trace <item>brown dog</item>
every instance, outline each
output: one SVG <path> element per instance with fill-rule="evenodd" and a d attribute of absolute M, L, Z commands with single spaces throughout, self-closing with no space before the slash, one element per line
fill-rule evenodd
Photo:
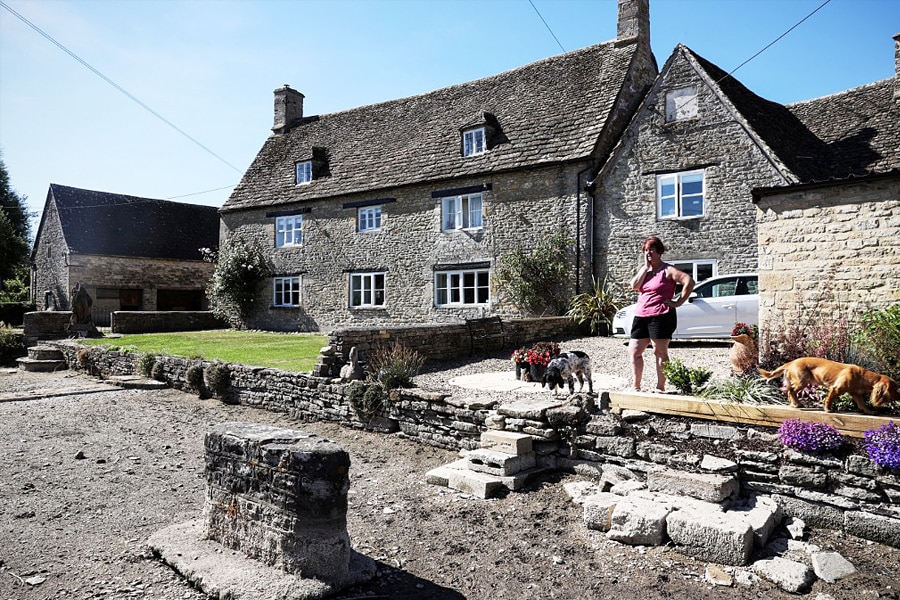
<path fill-rule="evenodd" d="M 828 394 L 824 400 L 824 410 L 830 412 L 835 399 L 844 393 L 849 393 L 853 398 L 860 411 L 869 414 L 875 414 L 866 404 L 867 399 L 875 408 L 898 400 L 898 384 L 888 377 L 868 370 L 856 365 L 846 364 L 815 357 L 804 357 L 787 363 L 770 372 L 759 369 L 760 376 L 768 380 L 784 375 L 784 379 L 790 406 L 798 407 L 797 392 L 810 385 L 817 385 L 828 388 Z"/>

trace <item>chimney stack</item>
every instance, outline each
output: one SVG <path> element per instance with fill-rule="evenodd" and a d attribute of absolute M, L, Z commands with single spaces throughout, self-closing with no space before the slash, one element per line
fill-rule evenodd
<path fill-rule="evenodd" d="M 893 35 L 893 37 L 895 44 L 895 65 L 894 98 L 896 100 L 900 100 L 900 33 Z"/>
<path fill-rule="evenodd" d="M 303 103 L 304 95 L 286 84 L 281 88 L 274 90 L 274 124 L 272 130 L 275 134 L 281 134 L 285 133 L 302 119 L 303 115 Z"/>
<path fill-rule="evenodd" d="M 643 43 L 649 44 L 650 34 L 649 0 L 618 0 L 617 46 L 639 41 Z"/>

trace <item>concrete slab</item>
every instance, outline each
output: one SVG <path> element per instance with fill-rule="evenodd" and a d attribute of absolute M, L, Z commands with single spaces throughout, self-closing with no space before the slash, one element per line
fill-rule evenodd
<path fill-rule="evenodd" d="M 348 573 L 342 582 L 325 582 L 289 574 L 249 558 L 216 542 L 204 538 L 203 521 L 199 519 L 171 526 L 154 533 L 146 543 L 156 556 L 212 598 L 228 598 L 232 600 L 318 600 L 334 594 L 344 588 L 371 580 L 375 576 L 376 566 L 375 560 L 352 551 Z"/>

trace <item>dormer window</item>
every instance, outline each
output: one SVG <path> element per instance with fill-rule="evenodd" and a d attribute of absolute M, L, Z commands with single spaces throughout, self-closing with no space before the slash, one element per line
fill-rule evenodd
<path fill-rule="evenodd" d="M 666 94 L 666 123 L 693 118 L 697 116 L 698 112 L 697 92 L 695 87 L 687 87 L 671 91 Z"/>
<path fill-rule="evenodd" d="M 310 183 L 313 179 L 313 168 L 312 161 L 304 161 L 296 163 L 296 183 L 297 185 Z"/>
<path fill-rule="evenodd" d="M 484 127 L 474 128 L 463 132 L 463 156 L 472 156 L 484 153 L 486 150 L 486 136 Z"/>

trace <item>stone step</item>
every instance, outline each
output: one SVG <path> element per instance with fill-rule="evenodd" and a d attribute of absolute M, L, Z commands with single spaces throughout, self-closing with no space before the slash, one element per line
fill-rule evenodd
<path fill-rule="evenodd" d="M 508 476 L 535 467 L 536 463 L 535 452 L 515 455 L 488 449 L 482 448 L 469 451 L 466 456 L 468 469 L 479 472 L 497 476 Z"/>
<path fill-rule="evenodd" d="M 28 357 L 34 360 L 56 360 L 54 361 L 64 360 L 64 354 L 56 347 L 44 345 L 36 345 L 27 349 Z"/>
<path fill-rule="evenodd" d="M 136 375 L 119 375 L 115 376 L 111 376 L 105 380 L 108 383 L 126 389 L 151 390 L 165 389 L 169 386 L 164 382 Z"/>
<path fill-rule="evenodd" d="M 20 369 L 29 372 L 53 372 L 59 370 L 64 370 L 68 368 L 65 360 L 39 360 L 25 357 L 15 359 Z"/>
<path fill-rule="evenodd" d="M 433 469 L 426 474 L 426 483 L 448 487 L 484 499 L 493 497 L 505 490 L 515 491 L 522 488 L 548 469 L 537 467 L 523 471 L 510 476 L 499 476 L 473 471 L 467 468 L 467 459 L 461 459 L 446 465 Z"/>

